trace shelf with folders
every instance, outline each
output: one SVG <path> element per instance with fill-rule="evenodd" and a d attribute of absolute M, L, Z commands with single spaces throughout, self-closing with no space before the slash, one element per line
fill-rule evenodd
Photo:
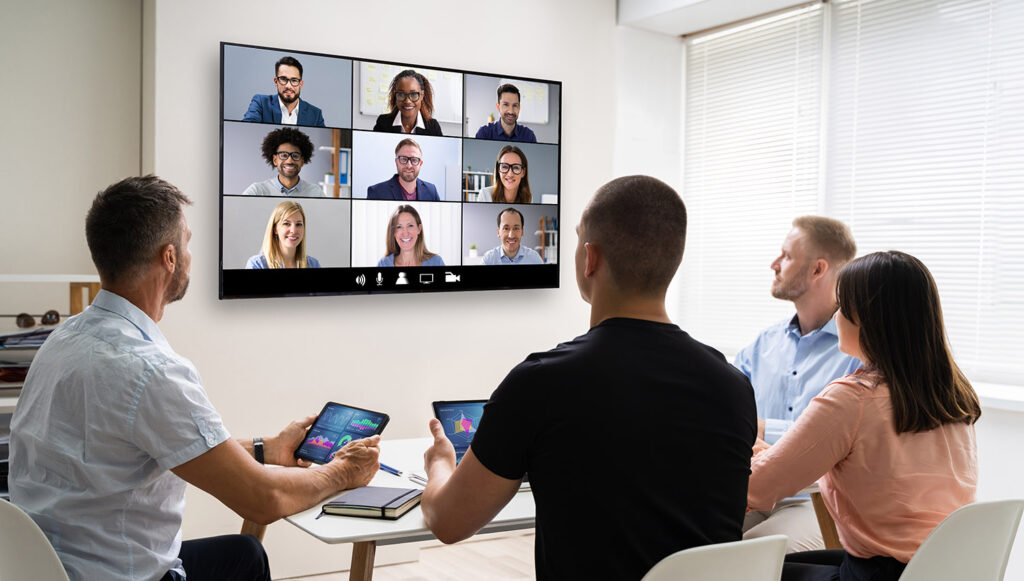
<path fill-rule="evenodd" d="M 463 201 L 469 202 L 478 200 L 478 196 L 481 192 L 491 189 L 494 175 L 490 172 L 485 172 L 466 170 L 463 173 Z"/>
<path fill-rule="evenodd" d="M 331 136 L 332 141 L 330 146 L 319 146 L 318 150 L 331 151 L 331 172 L 325 176 L 324 181 L 318 183 L 323 188 L 326 197 L 341 198 L 351 198 L 351 134 L 345 134 L 339 129 L 331 129 Z"/>
<path fill-rule="evenodd" d="M 558 238 L 557 219 L 545 216 L 539 219 L 539 224 L 538 229 L 535 233 L 538 237 L 539 244 L 535 248 L 545 263 L 557 263 L 558 251 Z"/>

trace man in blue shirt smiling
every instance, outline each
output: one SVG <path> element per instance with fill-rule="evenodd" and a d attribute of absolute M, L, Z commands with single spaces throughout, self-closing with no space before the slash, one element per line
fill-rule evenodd
<path fill-rule="evenodd" d="M 532 130 L 517 123 L 520 110 L 520 93 L 517 87 L 510 84 L 503 84 L 497 90 L 498 99 L 496 106 L 499 116 L 499 120 L 493 123 L 486 124 L 479 128 L 475 136 L 477 138 L 518 142 L 537 143 L 537 138 Z"/>
<path fill-rule="evenodd" d="M 521 242 L 523 235 L 524 219 L 522 213 L 512 207 L 508 207 L 500 212 L 497 219 L 498 227 L 497 235 L 502 244 L 486 252 L 483 258 L 483 264 L 488 265 L 535 264 L 542 264 L 543 260 L 539 254 L 531 248 L 522 246 Z"/>
<path fill-rule="evenodd" d="M 861 361 L 839 352 L 836 324 L 832 317 L 837 309 L 835 282 L 839 270 L 856 255 L 856 245 L 848 227 L 838 220 L 816 216 L 804 216 L 794 219 L 792 229 L 783 242 L 781 253 L 770 265 L 775 274 L 771 289 L 774 298 L 792 301 L 796 308 L 796 314 L 764 330 L 755 341 L 736 356 L 733 364 L 749 377 L 754 388 L 758 417 L 758 437 L 772 445 L 785 433 L 811 401 L 830 382 L 859 368 Z M 781 500 L 772 511 L 755 511 L 748 513 L 744 523 L 744 538 L 755 538 L 775 534 L 789 535 L 789 552 L 824 548 L 817 522 L 809 498 Z"/>

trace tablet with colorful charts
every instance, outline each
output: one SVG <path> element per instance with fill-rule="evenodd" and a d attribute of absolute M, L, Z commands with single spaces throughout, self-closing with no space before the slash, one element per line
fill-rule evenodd
<path fill-rule="evenodd" d="M 304 441 L 294 452 L 294 457 L 321 464 L 329 462 L 335 453 L 349 442 L 381 433 L 389 420 L 389 415 L 328 401 L 307 434 Z"/>

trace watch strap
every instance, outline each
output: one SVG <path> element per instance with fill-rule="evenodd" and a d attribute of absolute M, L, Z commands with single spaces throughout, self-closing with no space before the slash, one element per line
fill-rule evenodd
<path fill-rule="evenodd" d="M 254 454 L 255 459 L 261 464 L 265 464 L 264 451 L 264 443 L 262 437 L 256 437 L 253 442 Z"/>

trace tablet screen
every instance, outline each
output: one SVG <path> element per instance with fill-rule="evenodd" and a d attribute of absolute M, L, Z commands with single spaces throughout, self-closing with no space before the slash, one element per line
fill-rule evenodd
<path fill-rule="evenodd" d="M 351 441 L 381 433 L 389 420 L 389 415 L 333 402 L 328 402 L 308 432 L 304 441 L 295 452 L 295 457 L 322 464 L 328 462 L 338 450 Z"/>
<path fill-rule="evenodd" d="M 486 400 L 468 400 L 466 401 L 447 401 L 433 402 L 435 416 L 441 421 L 446 436 L 452 443 L 455 449 L 458 464 L 469 448 L 480 420 L 483 414 L 483 410 Z"/>

